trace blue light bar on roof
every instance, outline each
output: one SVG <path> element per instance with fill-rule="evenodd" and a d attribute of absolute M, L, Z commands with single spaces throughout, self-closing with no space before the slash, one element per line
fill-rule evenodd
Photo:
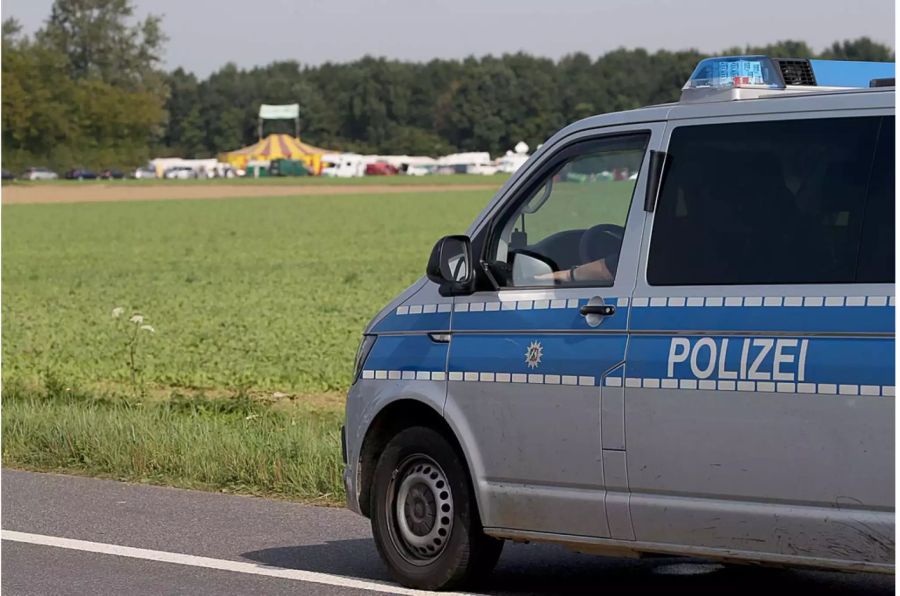
<path fill-rule="evenodd" d="M 822 60 L 809 60 L 815 76 L 817 85 L 835 87 L 852 87 L 856 88 L 869 87 L 870 81 L 877 79 L 895 78 L 895 64 L 891 62 L 869 62 Z"/>
<path fill-rule="evenodd" d="M 707 58 L 700 62 L 682 89 L 692 94 L 699 93 L 705 94 L 722 90 L 744 88 L 769 89 L 784 89 L 799 86 L 866 88 L 870 86 L 870 82 L 877 79 L 893 79 L 895 75 L 895 63 L 793 59 L 773 59 L 760 55 L 728 56 Z"/>
<path fill-rule="evenodd" d="M 695 69 L 683 89 L 719 89 L 749 87 L 780 89 L 785 87 L 782 77 L 777 67 L 771 59 L 764 55 L 748 56 L 713 57 L 702 60 Z"/>

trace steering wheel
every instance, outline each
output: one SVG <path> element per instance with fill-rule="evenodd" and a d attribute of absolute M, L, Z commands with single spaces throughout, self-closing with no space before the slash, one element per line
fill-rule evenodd
<path fill-rule="evenodd" d="M 584 231 L 579 242 L 579 254 L 582 264 L 602 259 L 607 259 L 607 267 L 614 274 L 618 263 L 618 257 L 624 235 L 624 227 L 613 224 L 598 224 Z"/>

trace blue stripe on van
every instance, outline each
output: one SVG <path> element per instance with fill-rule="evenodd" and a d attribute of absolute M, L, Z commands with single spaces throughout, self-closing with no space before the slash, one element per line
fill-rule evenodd
<path fill-rule="evenodd" d="M 495 373 L 593 376 L 598 383 L 601 375 L 624 358 L 626 335 L 568 335 L 528 334 L 490 335 L 454 335 L 451 345 L 448 371 L 484 372 Z M 533 341 L 540 345 L 541 357 L 537 366 L 529 367 L 526 360 L 526 354 Z"/>
<path fill-rule="evenodd" d="M 588 299 L 578 299 L 578 307 L 529 309 L 510 308 L 493 311 L 462 311 L 456 310 L 453 314 L 453 331 L 508 330 L 512 331 L 533 329 L 540 330 L 590 331 L 594 329 L 603 330 L 624 330 L 627 322 L 627 306 L 619 307 L 615 314 L 604 319 L 601 325 L 595 328 L 588 326 L 585 318 L 580 312 L 580 307 L 588 303 Z M 606 300 L 606 303 L 616 305 L 616 298 Z"/>
<path fill-rule="evenodd" d="M 447 331 L 450 327 L 450 312 L 438 313 L 415 314 L 397 315 L 395 311 L 387 315 L 380 321 L 376 325 L 371 331 L 375 333 L 413 331 Z"/>
<path fill-rule="evenodd" d="M 420 335 L 388 336 L 379 336 L 371 350 L 364 366 L 365 369 L 420 371 L 441 371 L 445 370 L 448 344 L 433 341 L 425 334 Z"/>

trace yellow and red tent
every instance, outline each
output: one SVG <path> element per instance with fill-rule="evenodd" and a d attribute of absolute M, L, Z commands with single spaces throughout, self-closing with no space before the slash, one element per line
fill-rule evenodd
<path fill-rule="evenodd" d="M 254 144 L 243 148 L 221 154 L 219 159 L 239 169 L 246 169 L 248 161 L 259 160 L 290 159 L 302 161 L 312 173 L 319 174 L 322 168 L 321 155 L 336 152 L 303 143 L 299 138 L 295 138 L 287 134 L 271 134 Z"/>

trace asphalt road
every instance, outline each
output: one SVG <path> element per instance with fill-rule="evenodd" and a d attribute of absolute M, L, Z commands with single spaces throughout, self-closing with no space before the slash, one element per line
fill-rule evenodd
<path fill-rule="evenodd" d="M 367 521 L 343 509 L 323 508 L 272 500 L 130 484 L 85 478 L 2 470 L 2 572 L 0 588 L 4 594 L 355 594 L 392 592 L 400 589 L 391 584 L 372 543 Z M 894 576 L 834 573 L 717 566 L 669 558 L 634 560 L 591 557 L 548 546 L 508 544 L 496 571 L 482 590 L 496 594 L 605 593 L 687 593 L 697 596 L 785 593 L 826 595 L 849 594 L 893 594 Z"/>

